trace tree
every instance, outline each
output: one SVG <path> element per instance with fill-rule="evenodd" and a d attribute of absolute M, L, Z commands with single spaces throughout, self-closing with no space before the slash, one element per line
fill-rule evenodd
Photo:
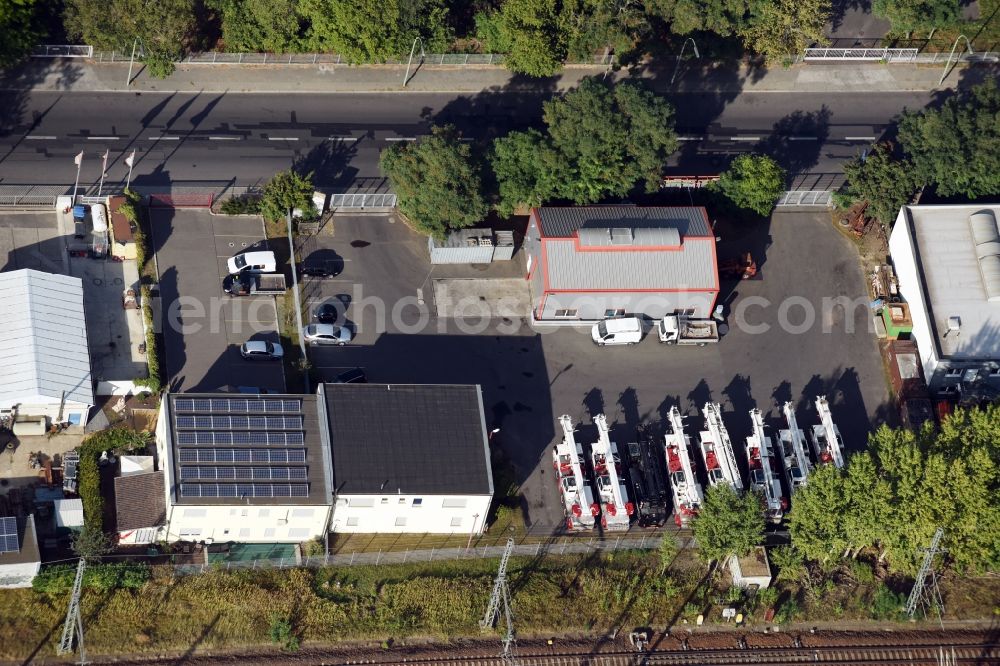
<path fill-rule="evenodd" d="M 647 191 L 655 191 L 659 183 L 663 166 L 671 153 L 676 150 L 677 142 L 673 127 L 673 109 L 664 99 L 657 96 L 637 82 L 627 81 L 611 87 L 593 78 L 583 79 L 579 87 L 559 98 L 545 102 L 543 115 L 552 144 L 559 156 L 558 195 L 579 204 L 593 203 L 609 196 L 624 196 L 640 181 L 644 181 Z"/>
<path fill-rule="evenodd" d="M 535 129 L 522 132 L 513 132 L 494 141 L 489 160 L 498 183 L 499 195 L 498 210 L 503 217 L 511 216 L 517 208 L 539 206 L 553 197 L 559 186 L 559 156 L 549 140 Z"/>
<path fill-rule="evenodd" d="M 658 552 L 661 570 L 661 575 L 664 574 L 677 557 L 679 550 L 679 543 L 670 533 L 664 533 L 662 537 Z"/>
<path fill-rule="evenodd" d="M 895 33 L 908 33 L 918 30 L 925 30 L 929 31 L 939 28 L 944 28 L 957 24 L 961 17 L 961 8 L 959 0 L 874 0 L 872 7 L 872 13 L 891 22 L 891 30 Z"/>
<path fill-rule="evenodd" d="M 476 19 L 479 38 L 491 52 L 506 53 L 505 66 L 511 71 L 538 77 L 551 76 L 560 70 L 568 52 L 566 35 L 559 28 L 560 0 L 506 0 L 498 11 L 492 14 L 480 14 Z"/>
<path fill-rule="evenodd" d="M 139 0 L 67 0 L 65 19 L 66 30 L 69 34 L 99 48 L 129 51 L 137 37 L 152 75 L 168 76 L 174 69 L 173 62 L 182 55 L 187 41 L 195 30 L 195 18 L 192 1 L 188 0 L 158 0 L 154 2 Z"/>
<path fill-rule="evenodd" d="M 693 522 L 693 530 L 700 556 L 703 560 L 723 562 L 732 555 L 742 556 L 750 552 L 752 548 L 762 543 L 764 535 L 764 518 L 762 508 L 762 497 L 757 493 L 749 492 L 738 495 L 734 489 L 727 484 L 719 484 L 707 490 L 704 503 L 698 515 Z"/>
<path fill-rule="evenodd" d="M 749 14 L 748 0 L 647 0 L 647 12 L 670 23 L 671 32 L 682 35 L 697 31 L 706 31 L 713 32 L 721 36 L 729 36 L 737 33 L 744 27 Z"/>
<path fill-rule="evenodd" d="M 736 157 L 728 169 L 720 175 L 719 180 L 712 184 L 712 189 L 719 192 L 737 207 L 752 211 L 763 217 L 769 216 L 781 194 L 785 190 L 786 174 L 783 168 L 774 160 L 768 156 L 743 154 Z"/>
<path fill-rule="evenodd" d="M 908 161 L 895 159 L 890 144 L 879 143 L 863 159 L 860 157 L 845 164 L 844 169 L 847 179 L 842 195 L 851 203 L 860 200 L 866 200 L 870 203 L 866 211 L 888 228 L 892 226 L 901 207 L 909 203 L 919 185 L 913 173 L 913 166 Z"/>
<path fill-rule="evenodd" d="M 433 127 L 431 135 L 414 142 L 408 142 L 390 146 L 381 153 L 380 164 L 396 193 L 399 208 L 421 232 L 441 238 L 451 229 L 464 228 L 481 222 L 488 213 L 488 206 L 483 196 L 481 165 L 473 155 L 469 144 L 460 141 L 453 126 Z"/>
<path fill-rule="evenodd" d="M 312 182 L 312 172 L 303 176 L 292 170 L 287 170 L 278 173 L 265 185 L 260 203 L 260 212 L 266 219 L 274 221 L 285 219 L 290 210 L 300 209 L 308 216 L 316 210 L 312 201 L 314 190 Z"/>
<path fill-rule="evenodd" d="M 900 122 L 898 135 L 900 143 L 912 162 L 917 177 L 921 182 L 934 184 L 937 193 L 943 196 L 959 195 L 973 199 L 1000 193 L 1000 90 L 992 80 L 947 99 L 939 110 L 929 109 L 916 113 L 905 113 Z"/>
<path fill-rule="evenodd" d="M 0 4 L 0 33 L 3 37 L 0 41 L 0 67 L 5 67 L 15 63 L 23 58 L 41 38 L 42 32 L 37 25 L 36 14 L 36 0 L 2 0 Z"/>
<path fill-rule="evenodd" d="M 737 30 L 748 49 L 765 57 L 769 63 L 778 63 L 789 57 L 802 53 L 807 46 L 825 43 L 825 27 L 830 15 L 830 0 L 754 0 L 751 4 L 749 20 Z"/>
<path fill-rule="evenodd" d="M 378 63 L 397 57 L 405 57 L 410 51 L 415 38 L 421 37 L 425 51 L 441 52 L 449 45 L 450 38 L 447 10 L 444 0 L 299 0 L 299 9 L 303 17 L 310 25 L 306 38 L 309 48 L 319 51 L 334 51 L 344 56 L 352 63 Z"/>
<path fill-rule="evenodd" d="M 832 465 L 823 465 L 813 470 L 809 475 L 807 485 L 795 492 L 792 508 L 788 515 L 788 528 L 797 551 L 810 560 L 823 561 L 840 556 L 848 548 L 848 541 L 842 517 L 849 502 L 844 492 L 844 480 L 840 470 Z"/>
<path fill-rule="evenodd" d="M 223 42 L 226 50 L 240 52 L 262 52 L 277 53 L 286 52 L 296 47 L 301 29 L 297 0 L 210 0 L 206 3 L 221 13 Z"/>
<path fill-rule="evenodd" d="M 72 536 L 71 545 L 74 552 L 80 557 L 85 559 L 98 557 L 107 553 L 113 549 L 110 539 L 99 527 L 88 524 L 85 524 L 83 528 Z"/>

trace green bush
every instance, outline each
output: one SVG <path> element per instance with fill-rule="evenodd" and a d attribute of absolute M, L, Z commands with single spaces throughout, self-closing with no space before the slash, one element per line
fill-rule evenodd
<path fill-rule="evenodd" d="M 271 622 L 269 632 L 270 638 L 272 642 L 282 647 L 282 649 L 290 651 L 297 651 L 300 645 L 298 637 L 294 634 L 290 619 L 275 613 L 271 617 Z"/>
<path fill-rule="evenodd" d="M 88 565 L 84 573 L 83 584 L 84 588 L 107 592 L 116 589 L 140 589 L 151 578 L 151 570 L 147 565 L 136 563 L 115 563 L 109 564 Z M 31 584 L 34 591 L 45 594 L 54 595 L 68 594 L 72 589 L 77 569 L 77 565 L 55 565 L 43 567 Z"/>
<path fill-rule="evenodd" d="M 80 460 L 78 468 L 78 493 L 82 501 L 85 523 L 89 527 L 98 530 L 103 530 L 103 522 L 104 500 L 100 486 L 100 471 L 98 461 L 101 449 L 90 446 L 85 442 L 80 448 Z"/>
<path fill-rule="evenodd" d="M 859 585 L 866 586 L 873 584 L 875 580 L 874 572 L 870 564 L 863 561 L 855 560 L 850 562 L 849 569 L 852 576 Z"/>
<path fill-rule="evenodd" d="M 793 599 L 788 599 L 780 608 L 775 615 L 774 620 L 777 624 L 785 624 L 793 621 L 800 614 L 800 608 L 798 603 Z"/>
<path fill-rule="evenodd" d="M 141 288 L 141 305 L 146 335 L 146 359 L 148 371 L 148 378 L 136 378 L 133 382 L 137 385 L 147 387 L 151 393 L 160 393 L 162 385 L 156 337 L 153 325 L 151 288 L 145 284 Z"/>
<path fill-rule="evenodd" d="M 227 199 L 220 205 L 220 210 L 223 214 L 230 215 L 253 214 L 260 214 L 261 210 L 261 197 L 254 194 L 245 194 L 241 196 L 234 196 Z"/>
<path fill-rule="evenodd" d="M 895 593 L 891 590 L 883 583 L 878 586 L 873 597 L 871 604 L 871 617 L 876 620 L 898 620 L 902 618 L 903 611 L 906 600 L 906 596 L 901 593 Z"/>
<path fill-rule="evenodd" d="M 778 589 L 771 587 L 760 589 L 756 596 L 756 604 L 761 608 L 771 608 L 776 602 L 779 596 Z"/>

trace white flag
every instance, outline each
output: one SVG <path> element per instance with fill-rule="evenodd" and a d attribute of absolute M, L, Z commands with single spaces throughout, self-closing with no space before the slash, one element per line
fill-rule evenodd
<path fill-rule="evenodd" d="M 130 156 L 125 159 L 125 164 L 130 168 L 132 168 L 134 164 L 134 160 L 136 152 L 134 149 Z"/>
<path fill-rule="evenodd" d="M 81 166 L 83 157 L 83 151 L 82 151 L 77 155 L 75 156 L 74 161 L 76 166 Z"/>

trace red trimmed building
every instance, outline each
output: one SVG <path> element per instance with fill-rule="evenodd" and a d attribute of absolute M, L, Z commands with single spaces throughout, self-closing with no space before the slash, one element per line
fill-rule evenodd
<path fill-rule="evenodd" d="M 532 209 L 524 243 L 535 321 L 549 323 L 591 321 L 626 314 L 658 318 L 668 313 L 685 312 L 697 317 L 709 317 L 719 293 L 719 276 L 716 253 L 716 241 L 704 207 L 644 207 L 628 205 L 605 206 L 543 207 Z"/>

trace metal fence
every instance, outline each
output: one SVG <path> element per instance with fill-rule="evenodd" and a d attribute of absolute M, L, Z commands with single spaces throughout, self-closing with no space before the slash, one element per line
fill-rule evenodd
<path fill-rule="evenodd" d="M 826 190 L 792 190 L 784 193 L 775 205 L 779 207 L 803 206 L 832 207 L 832 191 Z"/>
<path fill-rule="evenodd" d="M 949 58 L 949 52 L 921 52 L 916 48 L 807 48 L 799 61 L 812 62 L 862 61 L 873 62 L 926 64 L 945 63 Z M 971 53 L 965 52 L 955 55 L 954 62 L 1000 62 L 1000 54 L 992 51 Z"/>
<path fill-rule="evenodd" d="M 64 186 L 58 186 L 46 185 L 42 186 L 32 185 L 0 185 L 0 207 L 21 208 L 32 208 L 39 207 L 54 208 L 56 204 L 56 198 L 61 195 L 71 193 L 71 188 Z"/>
<path fill-rule="evenodd" d="M 425 549 L 417 550 L 338 553 L 320 557 L 297 557 L 197 564 L 170 564 L 177 573 L 200 573 L 214 569 L 255 569 L 336 566 L 374 566 L 446 560 L 499 558 L 505 550 L 505 545 L 495 545 L 466 548 L 458 547 Z M 613 552 L 621 550 L 645 550 L 658 548 L 662 539 L 658 534 L 640 537 L 596 538 L 588 540 L 572 539 L 549 543 L 520 544 L 515 546 L 513 554 L 517 556 L 538 558 L 552 556 Z M 681 548 L 693 547 L 692 537 L 681 537 L 678 542 Z"/>
<path fill-rule="evenodd" d="M 364 193 L 336 193 L 329 196 L 329 210 L 333 211 L 342 210 L 392 210 L 396 204 L 396 195 L 389 193 L 368 194 Z"/>
<path fill-rule="evenodd" d="M 31 57 L 38 58 L 89 58 L 93 57 L 93 47 L 86 45 L 39 45 L 32 50 Z"/>

